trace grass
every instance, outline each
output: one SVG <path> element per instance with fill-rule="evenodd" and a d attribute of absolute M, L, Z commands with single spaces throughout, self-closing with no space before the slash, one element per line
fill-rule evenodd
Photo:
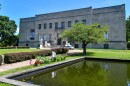
<path fill-rule="evenodd" d="M 23 52 L 27 52 L 40 51 L 40 49 L 0 49 L 0 55 L 7 53 L 12 53 Z"/>
<path fill-rule="evenodd" d="M 93 56 L 99 58 L 111 58 L 124 59 L 130 59 L 130 50 L 113 50 L 107 49 L 109 50 L 105 49 L 87 49 L 86 52 L 87 50 L 87 55 L 85 56 Z"/>
<path fill-rule="evenodd" d="M 4 83 L 0 83 L 0 86 L 15 86 L 13 85 Z"/>

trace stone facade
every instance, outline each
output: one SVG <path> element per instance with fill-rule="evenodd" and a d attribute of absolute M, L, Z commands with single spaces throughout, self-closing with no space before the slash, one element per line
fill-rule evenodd
<path fill-rule="evenodd" d="M 52 46 L 61 45 L 65 44 L 66 41 L 60 39 L 60 35 L 64 29 L 70 29 L 72 24 L 76 22 L 83 22 L 90 25 L 96 23 L 108 25 L 110 28 L 110 29 L 107 35 L 106 33 L 106 37 L 109 41 L 108 43 L 94 44 L 89 44 L 88 47 L 95 48 L 101 48 L 120 49 L 126 49 L 126 35 L 125 16 L 125 5 L 123 4 L 121 5 L 113 6 L 109 7 L 99 8 L 94 9 L 91 7 L 73 10 L 66 11 L 60 12 L 51 13 L 45 14 L 36 15 L 35 17 L 25 18 L 20 19 L 20 25 L 19 42 L 19 46 L 26 46 L 28 45 L 32 47 L 39 47 L 41 37 L 42 38 L 44 43 L 46 40 L 49 44 L 50 42 Z M 76 43 L 72 45 L 76 47 L 82 47 L 81 44 L 77 43 L 76 45 Z"/>

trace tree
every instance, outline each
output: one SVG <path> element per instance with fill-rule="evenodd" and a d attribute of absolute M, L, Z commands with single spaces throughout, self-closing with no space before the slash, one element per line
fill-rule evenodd
<path fill-rule="evenodd" d="M 126 21 L 126 37 L 127 43 L 130 39 L 130 16 L 129 16 Z"/>
<path fill-rule="evenodd" d="M 83 23 L 76 23 L 78 24 L 74 24 L 72 27 L 72 29 L 67 30 L 63 31 L 62 36 L 62 38 L 73 39 L 74 41 L 82 43 L 83 50 L 83 54 L 86 55 L 86 46 L 90 43 L 99 43 L 105 41 L 106 41 L 104 36 L 105 32 L 106 34 L 108 30 L 108 26 L 104 25 L 95 24 L 91 25 L 87 25 Z"/>
<path fill-rule="evenodd" d="M 13 40 L 12 40 L 14 36 L 15 31 L 16 33 L 17 25 L 15 23 L 15 21 L 9 19 L 9 17 L 5 16 L 0 16 L 0 45 L 3 46 L 11 46 L 13 42 Z M 16 41 L 17 41 L 17 40 L 16 39 Z"/>

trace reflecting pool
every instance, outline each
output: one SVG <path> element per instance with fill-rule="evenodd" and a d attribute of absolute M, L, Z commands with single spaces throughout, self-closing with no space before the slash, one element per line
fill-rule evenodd
<path fill-rule="evenodd" d="M 83 61 L 78 63 L 65 67 L 51 71 L 46 73 L 38 74 L 34 76 L 29 77 L 25 79 L 21 79 L 21 81 L 23 81 L 34 84 L 44 86 L 130 86 L 130 63 L 118 62 L 105 61 L 89 60 L 85 60 Z"/>

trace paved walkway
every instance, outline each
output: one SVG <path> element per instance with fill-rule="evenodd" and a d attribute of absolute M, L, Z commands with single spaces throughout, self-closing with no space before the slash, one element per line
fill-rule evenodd
<path fill-rule="evenodd" d="M 29 66 L 30 64 L 30 60 L 26 60 L 26 61 L 19 62 L 10 64 L 5 64 L 1 66 L 0 67 L 0 72 L 6 71 L 12 69 L 18 68 L 26 66 Z M 34 64 L 36 59 L 33 59 L 31 63 Z"/>
<path fill-rule="evenodd" d="M 22 67 L 29 66 L 30 64 L 30 60 L 25 60 L 27 61 L 20 62 L 9 64 L 5 64 L 1 66 L 0 67 L 0 72 L 8 71 L 9 70 Z M 76 53 L 77 52 L 78 53 L 83 51 L 81 50 L 69 50 L 68 54 L 69 53 Z M 36 59 L 33 59 L 31 62 L 31 64 L 34 64 Z"/>

